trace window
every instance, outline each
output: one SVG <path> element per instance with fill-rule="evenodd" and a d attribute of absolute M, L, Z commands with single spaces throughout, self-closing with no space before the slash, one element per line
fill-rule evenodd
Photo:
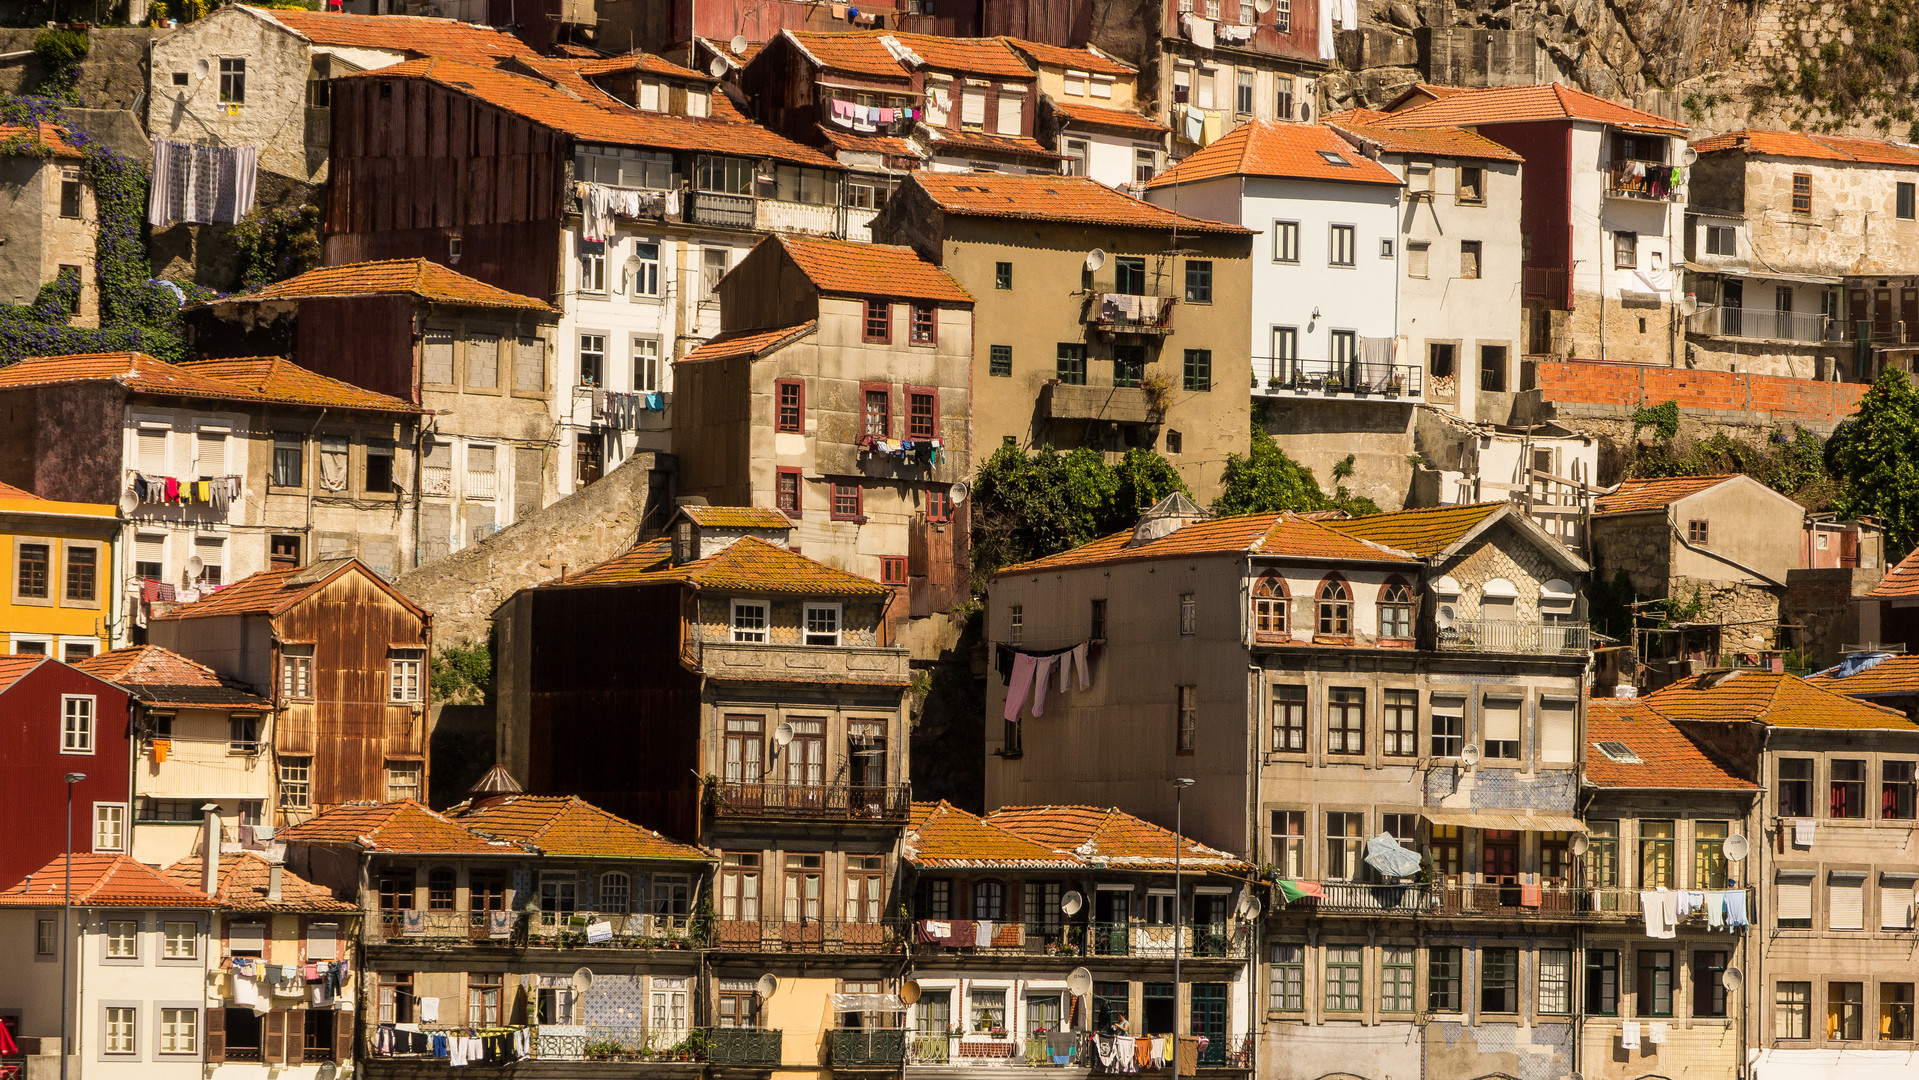
<path fill-rule="evenodd" d="M 994 377 L 1010 377 L 1012 373 L 1012 348 L 1008 345 L 990 345 L 989 376 Z"/>
<path fill-rule="evenodd" d="M 1379 1009 L 1383 1012 L 1404 1013 L 1415 1011 L 1415 973 L 1416 951 L 1413 946 L 1387 945 L 1382 950 Z"/>
<path fill-rule="evenodd" d="M 1306 857 L 1305 812 L 1277 810 L 1272 812 L 1272 855 L 1279 875 L 1289 878 L 1300 878 L 1306 875 Z"/>
<path fill-rule="evenodd" d="M 1901 220 L 1913 220 L 1915 216 L 1915 184 L 1911 182 L 1898 182 L 1896 190 L 1896 217 Z"/>
<path fill-rule="evenodd" d="M 1211 366 L 1212 354 L 1210 350 L 1201 350 L 1190 349 L 1184 350 L 1183 385 L 1185 390 L 1193 392 L 1206 392 L 1211 390 Z"/>
<path fill-rule="evenodd" d="M 1351 634 L 1351 596 L 1343 580 L 1336 577 L 1328 577 L 1322 584 L 1318 592 L 1316 603 L 1317 618 L 1316 635 L 1345 636 Z"/>
<path fill-rule="evenodd" d="M 1830 930 L 1860 930 L 1864 928 L 1864 873 L 1859 871 L 1852 872 L 1832 871 L 1829 877 L 1828 906 L 1828 925 Z M 1887 902 L 1894 902 L 1896 897 L 1889 893 Z"/>
<path fill-rule="evenodd" d="M 1775 1005 L 1774 1038 L 1784 1040 L 1802 1040 L 1811 1038 L 1810 1016 L 1811 1012 L 1811 982 L 1783 981 L 1775 985 Z"/>
<path fill-rule="evenodd" d="M 1776 926 L 1783 929 L 1810 929 L 1812 910 L 1812 871 L 1780 872 L 1776 876 L 1775 912 Z"/>
<path fill-rule="evenodd" d="M 592 294 L 604 294 L 606 290 L 606 273 L 605 244 L 601 241 L 582 241 L 579 250 L 580 277 L 579 286 L 581 292 Z"/>
<path fill-rule="evenodd" d="M 715 247 L 702 248 L 702 297 L 708 299 L 717 298 L 721 281 L 728 274 L 730 254 L 725 248 Z"/>
<path fill-rule="evenodd" d="M 91 696 L 76 696 L 68 695 L 62 697 L 62 734 L 61 753 L 66 754 L 92 754 L 94 750 L 94 730 L 96 699 Z"/>
<path fill-rule="evenodd" d="M 1728 954 L 1722 950 L 1702 950 L 1694 953 L 1692 959 L 1692 1015 L 1696 1018 L 1718 1018 L 1727 1016 L 1727 995 L 1723 980 Z"/>
<path fill-rule="evenodd" d="M 1705 227 L 1707 254 L 1714 255 L 1737 256 L 1737 228 L 1733 226 L 1709 226 Z"/>
<path fill-rule="evenodd" d="M 1672 1004 L 1673 953 L 1665 950 L 1640 950 L 1636 957 L 1636 1016 L 1667 1017 L 1673 1015 Z"/>
<path fill-rule="evenodd" d="M 70 219 L 78 219 L 82 213 L 82 186 L 80 169 L 69 167 L 61 169 L 60 192 L 60 217 Z"/>
<path fill-rule="evenodd" d="M 1356 257 L 1356 226 L 1344 224 L 1333 224 L 1330 230 L 1329 265 L 1336 267 L 1351 267 L 1355 265 Z"/>
<path fill-rule="evenodd" d="M 1480 349 L 1480 390 L 1490 392 L 1504 392 L 1507 387 L 1508 361 L 1506 346 L 1482 345 Z"/>
<path fill-rule="evenodd" d="M 1858 1041 L 1863 1040 L 1864 984 L 1860 982 L 1828 982 L 1826 1036 L 1829 1041 Z"/>
<path fill-rule="evenodd" d="M 863 340 L 870 343 L 890 343 L 890 306 L 885 300 L 867 299 L 865 305 Z"/>
<path fill-rule="evenodd" d="M 1409 587 L 1400 582 L 1389 582 L 1381 591 L 1378 609 L 1379 626 L 1377 635 L 1382 638 L 1409 639 L 1413 636 L 1412 618 L 1413 614 L 1413 602 Z"/>
<path fill-rule="evenodd" d="M 766 602 L 734 600 L 731 607 L 732 619 L 732 632 L 731 639 L 733 643 L 766 643 L 768 639 L 768 606 Z"/>
<path fill-rule="evenodd" d="M 1792 212 L 1803 214 L 1810 214 L 1812 210 L 1812 178 L 1810 174 L 1797 173 L 1792 176 Z"/>
<path fill-rule="evenodd" d="M 406 799 L 421 800 L 422 794 L 423 763 L 415 761 L 388 761 L 386 765 L 385 779 L 386 799 L 390 801 L 398 801 Z"/>
<path fill-rule="evenodd" d="M 147 534 L 136 534 L 134 556 L 135 576 L 147 580 L 158 580 L 164 576 L 164 551 L 165 539 L 164 535 Z"/>
<path fill-rule="evenodd" d="M 426 651 L 421 648 L 395 648 L 389 649 L 389 701 L 398 703 L 422 701 L 421 676 Z"/>
<path fill-rule="evenodd" d="M 606 375 L 606 335 L 597 333 L 582 333 L 579 337 L 578 359 L 580 386 L 603 386 Z"/>
<path fill-rule="evenodd" d="M 806 604 L 804 610 L 804 644 L 812 645 L 837 646 L 840 642 L 841 605 L 835 604 Z"/>
<path fill-rule="evenodd" d="M 1196 635 L 1196 596 L 1192 593 L 1185 593 L 1180 596 L 1179 607 L 1179 632 L 1182 637 L 1190 637 Z"/>
<path fill-rule="evenodd" d="M 1427 279 L 1430 274 L 1430 241 L 1408 241 L 1406 246 L 1407 258 L 1407 273 L 1410 278 Z"/>
<path fill-rule="evenodd" d="M 1176 751 L 1183 753 L 1192 753 L 1196 748 L 1197 716 L 1197 688 L 1193 685 L 1179 685 L 1177 689 L 1177 722 Z"/>
<path fill-rule="evenodd" d="M 94 823 L 93 848 L 94 852 L 116 852 L 125 850 L 127 808 L 123 803 L 95 803 L 94 808 Z"/>
<path fill-rule="evenodd" d="M 1067 385 L 1086 385 L 1086 346 L 1082 343 L 1058 343 L 1057 352 L 1056 374 L 1060 383 Z"/>
<path fill-rule="evenodd" d="M 938 436 L 937 395 L 931 392 L 909 392 L 907 396 L 909 409 L 906 436 L 913 439 L 932 439 Z"/>
<path fill-rule="evenodd" d="M 1387 689 L 1382 693 L 1382 752 L 1388 756 L 1416 756 L 1417 710 L 1417 691 L 1401 689 Z"/>
<path fill-rule="evenodd" d="M 306 1063 L 331 1062 L 335 1060 L 336 1024 L 340 1015 L 333 1010 L 317 1009 L 307 1009 L 301 1032 L 301 1060 Z M 290 1045 L 288 1051 L 289 1059 L 293 1052 Z"/>
<path fill-rule="evenodd" d="M 468 1001 L 467 1024 L 474 1027 L 498 1026 L 501 1022 L 501 1007 L 503 975 L 498 973 L 470 973 L 468 975 Z"/>
<path fill-rule="evenodd" d="M 1429 754 L 1437 758 L 1457 758 L 1463 747 L 1463 702 L 1456 699 L 1434 699 L 1430 722 Z"/>
<path fill-rule="evenodd" d="M 139 923 L 129 920 L 112 920 L 106 922 L 103 937 L 105 945 L 105 956 L 109 959 L 137 959 L 138 953 Z"/>
<path fill-rule="evenodd" d="M 1250 116 L 1254 110 L 1255 72 L 1248 69 L 1238 69 L 1236 83 L 1235 109 L 1236 113 L 1243 116 Z M 1239 5 L 1243 14 L 1250 13 L 1250 0 L 1246 0 Z"/>
<path fill-rule="evenodd" d="M 1778 764 L 1777 814 L 1783 817 L 1810 817 L 1813 813 L 1813 759 L 1781 758 Z"/>
<path fill-rule="evenodd" d="M 1326 878 L 1335 881 L 1357 881 L 1363 873 L 1364 815 L 1356 812 L 1330 812 L 1326 814 L 1327 828 L 1327 855 Z"/>
<path fill-rule="evenodd" d="M 1880 1011 L 1879 1032 L 1881 1040 L 1894 1041 L 1911 1041 L 1914 1037 L 1914 983 L 1881 983 L 1880 988 Z"/>
<path fill-rule="evenodd" d="M 1146 266 L 1144 258 L 1137 257 L 1117 258 L 1115 266 L 1115 291 L 1120 294 L 1133 295 L 1144 295 L 1146 290 Z"/>
<path fill-rule="evenodd" d="M 1335 688 L 1328 689 L 1327 714 L 1327 751 L 1333 754 L 1364 754 L 1364 726 L 1365 692 L 1362 688 Z"/>
<path fill-rule="evenodd" d="M 393 493 L 397 490 L 394 480 L 394 447 L 390 445 L 369 443 L 365 451 L 364 490 L 369 493 Z"/>
<path fill-rule="evenodd" d="M 1090 153 L 1089 142 L 1084 139 L 1064 139 L 1062 143 L 1063 160 L 1061 167 L 1061 174 L 1071 176 L 1088 176 L 1088 158 Z"/>
<path fill-rule="evenodd" d="M 283 757 L 279 758 L 279 807 L 290 809 L 305 809 L 311 807 L 311 757 Z"/>
<path fill-rule="evenodd" d="M 35 957 L 51 957 L 56 955 L 59 943 L 58 924 L 53 918 L 41 918 L 36 920 L 35 929 Z"/>
<path fill-rule="evenodd" d="M 754 163 L 748 159 L 713 155 L 701 155 L 696 159 L 695 186 L 698 191 L 722 194 L 749 195 L 753 193 Z"/>
<path fill-rule="evenodd" d="M 1677 884 L 1674 863 L 1674 835 L 1675 823 L 1671 820 L 1644 820 L 1639 823 L 1639 858 L 1640 888 L 1645 889 L 1670 888 Z"/>
<path fill-rule="evenodd" d="M 223 104 L 239 105 L 245 103 L 246 85 L 246 61 L 242 58 L 222 58 L 219 62 L 220 77 L 219 86 L 219 101 Z"/>
<path fill-rule="evenodd" d="M 1437 1013 L 1457 1013 L 1463 1011 L 1462 981 L 1463 977 L 1462 950 L 1455 946 L 1434 946 L 1428 949 L 1428 1010 Z"/>
<path fill-rule="evenodd" d="M 1703 545 L 1709 543 L 1709 521 L 1695 519 L 1687 521 L 1687 539 L 1689 543 Z"/>
<path fill-rule="evenodd" d="M 629 289 L 634 298 L 659 296 L 660 256 L 658 243 L 635 242 L 634 253 L 629 263 L 630 271 Z"/>
<path fill-rule="evenodd" d="M 610 871 L 601 874 L 595 908 L 598 913 L 622 915 L 629 913 L 631 904 L 631 878 L 626 872 Z"/>
<path fill-rule="evenodd" d="M 1884 761 L 1882 767 L 1881 818 L 1891 820 L 1912 820 L 1915 816 L 1915 796 L 1919 794 L 1919 764 L 1912 761 Z"/>
<path fill-rule="evenodd" d="M 1519 977 L 1518 950 L 1514 948 L 1489 948 L 1481 950 L 1480 998 L 1480 1010 L 1488 1014 L 1517 1013 L 1519 1009 L 1518 993 Z"/>
<path fill-rule="evenodd" d="M 272 486 L 298 488 L 304 484 L 303 467 L 304 440 L 299 434 L 275 434 L 272 467 Z"/>
<path fill-rule="evenodd" d="M 1013 267 L 1011 262 L 1000 261 L 995 263 L 995 289 L 1003 291 L 1012 289 Z"/>
<path fill-rule="evenodd" d="M 1461 203 L 1474 204 L 1484 204 L 1485 194 L 1482 167 L 1461 165 L 1458 169 L 1457 192 L 1457 201 Z"/>
<path fill-rule="evenodd" d="M 831 516 L 837 520 L 858 520 L 862 518 L 862 489 L 857 482 L 836 482 L 832 484 L 831 503 Z"/>
<path fill-rule="evenodd" d="M 1618 951 L 1610 949 L 1586 949 L 1585 1011 L 1592 1015 L 1618 1015 Z"/>
<path fill-rule="evenodd" d="M 22 543 L 17 546 L 16 560 L 17 564 L 17 595 L 24 599 L 50 599 L 51 546 L 47 544 Z"/>
<path fill-rule="evenodd" d="M 1283 637 L 1288 633 L 1288 599 L 1283 579 L 1276 574 L 1268 574 L 1260 579 L 1253 587 L 1252 614 L 1256 638 Z"/>
<path fill-rule="evenodd" d="M 1325 1009 L 1329 1012 L 1357 1012 L 1363 1008 L 1363 947 L 1358 945 L 1339 945 L 1329 944 L 1324 947 L 1325 963 Z"/>
<path fill-rule="evenodd" d="M 1616 269 L 1637 269 L 1637 242 L 1638 236 L 1637 232 L 1617 231 L 1614 234 L 1614 263 Z"/>
<path fill-rule="evenodd" d="M 798 518 L 801 514 L 801 473 L 798 469 L 781 468 L 776 471 L 776 486 L 775 495 L 776 507 L 791 517 Z"/>
<path fill-rule="evenodd" d="M 1289 685 L 1275 685 L 1272 689 L 1272 751 L 1277 752 L 1298 753 L 1306 751 L 1306 710 L 1307 692 L 1305 686 Z"/>
<path fill-rule="evenodd" d="M 131 1055 L 137 1053 L 135 1027 L 136 1009 L 129 1007 L 109 1007 L 104 1010 L 105 1014 L 103 1033 L 103 1052 L 110 1055 Z"/>
<path fill-rule="evenodd" d="M 804 404 L 804 383 L 799 380 L 778 380 L 776 384 L 776 432 L 799 433 L 803 431 Z"/>
<path fill-rule="evenodd" d="M 1729 823 L 1724 821 L 1701 821 L 1693 822 L 1694 841 L 1692 888 L 1723 889 L 1727 887 L 1727 862 L 1723 847 L 1729 833 Z"/>
<path fill-rule="evenodd" d="M 1460 278 L 1465 279 L 1478 279 L 1481 275 L 1483 242 L 1476 241 L 1462 241 L 1460 248 Z"/>
<path fill-rule="evenodd" d="M 1191 303 L 1211 303 L 1213 291 L 1213 263 L 1209 260 L 1188 260 L 1185 270 L 1185 301 Z"/>
<path fill-rule="evenodd" d="M 954 512 L 954 502 L 948 489 L 932 485 L 925 490 L 925 519 L 930 522 L 947 522 L 952 520 Z"/>
<path fill-rule="evenodd" d="M 1271 947 L 1271 969 L 1269 977 L 1269 1010 L 1297 1012 L 1304 1010 L 1304 945 L 1295 943 L 1273 943 Z"/>
<path fill-rule="evenodd" d="M 648 335 L 633 335 L 629 337 L 632 368 L 633 390 L 641 392 L 656 392 L 661 390 L 663 385 L 659 338 Z M 531 380 L 531 385 L 521 385 L 519 389 L 536 390 L 540 389 L 540 379 Z M 541 370 L 537 365 L 532 370 Z"/>
<path fill-rule="evenodd" d="M 283 644 L 281 651 L 281 668 L 280 693 L 283 698 L 302 700 L 310 700 L 312 696 L 312 670 L 316 647 L 311 644 Z"/>
<path fill-rule="evenodd" d="M 684 921 L 692 914 L 692 883 L 690 878 L 684 875 L 654 874 L 652 882 L 651 914 L 657 918 L 671 920 L 677 925 L 684 925 Z"/>
<path fill-rule="evenodd" d="M 1157 152 L 1150 148 L 1134 148 L 1134 184 L 1144 184 L 1152 180 L 1157 171 Z"/>
<path fill-rule="evenodd" d="M 379 974 L 378 1020 L 382 1023 L 411 1023 L 414 1013 L 413 975 L 409 972 L 384 972 Z M 229 1037 L 229 1048 L 233 1044 Z"/>
<path fill-rule="evenodd" d="M 1571 950 L 1544 948 L 1538 952 L 1537 977 L 1538 988 L 1536 1003 L 1538 1013 L 1554 1015 L 1567 1015 L 1571 1013 L 1573 978 Z"/>
<path fill-rule="evenodd" d="M 1829 805 L 1829 816 L 1836 819 L 1861 818 L 1865 816 L 1866 762 L 1862 760 L 1849 760 L 1837 759 L 1830 762 L 1831 773 Z"/>
<path fill-rule="evenodd" d="M 884 388 L 869 388 L 863 390 L 863 412 L 862 416 L 863 434 L 878 438 L 888 438 L 891 434 L 891 390 Z"/>
<path fill-rule="evenodd" d="M 1009 642 L 1014 645 L 1020 645 L 1023 641 L 1023 605 L 1015 604 L 1009 606 Z"/>
<path fill-rule="evenodd" d="M 937 310 L 934 305 L 926 303 L 914 303 L 910 305 L 911 311 L 911 340 L 912 344 L 929 345 L 935 344 L 937 340 Z"/>
<path fill-rule="evenodd" d="M 1297 264 L 1300 260 L 1299 247 L 1299 222 L 1275 220 L 1273 224 L 1273 262 Z"/>

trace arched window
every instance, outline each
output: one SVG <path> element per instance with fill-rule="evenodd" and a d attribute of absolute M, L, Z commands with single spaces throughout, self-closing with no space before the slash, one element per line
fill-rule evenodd
<path fill-rule="evenodd" d="M 1288 599 L 1284 579 L 1277 574 L 1267 574 L 1256 582 L 1253 589 L 1252 614 L 1256 639 L 1283 636 L 1288 633 Z"/>
<path fill-rule="evenodd" d="M 1382 587 L 1378 603 L 1378 636 L 1382 638 L 1410 639 L 1414 636 L 1413 625 L 1413 597 L 1409 585 L 1395 576 Z"/>
<path fill-rule="evenodd" d="M 452 910 L 455 906 L 455 874 L 452 868 L 439 867 L 431 870 L 428 876 L 428 910 Z"/>
<path fill-rule="evenodd" d="M 1336 575 L 1327 577 L 1323 582 L 1317 594 L 1317 622 L 1316 633 L 1321 635 L 1344 636 L 1351 634 L 1351 594 L 1345 582 Z"/>
<path fill-rule="evenodd" d="M 1004 904 L 1005 888 L 1002 882 L 991 880 L 985 880 L 974 883 L 972 916 L 978 920 L 996 921 L 1004 918 Z"/>
<path fill-rule="evenodd" d="M 631 891 L 631 879 L 627 873 L 618 871 L 609 871 L 601 875 L 596 909 L 603 914 L 625 915 L 630 911 Z"/>

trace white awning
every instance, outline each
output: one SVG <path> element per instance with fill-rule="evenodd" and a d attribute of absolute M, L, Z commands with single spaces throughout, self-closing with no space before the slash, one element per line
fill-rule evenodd
<path fill-rule="evenodd" d="M 1466 828 L 1542 832 L 1586 833 L 1588 829 L 1582 821 L 1570 815 L 1519 809 L 1427 808 L 1420 811 L 1429 823 Z"/>
<path fill-rule="evenodd" d="M 1765 1049 L 1752 1052 L 1751 1080 L 1914 1080 L 1919 1077 L 1919 1056 L 1907 1051 L 1831 1050 L 1797 1050 Z"/>

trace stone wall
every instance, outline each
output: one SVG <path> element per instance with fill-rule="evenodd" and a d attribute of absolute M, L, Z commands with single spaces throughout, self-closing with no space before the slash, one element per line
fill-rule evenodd
<path fill-rule="evenodd" d="M 1672 578 L 1667 595 L 1680 605 L 1690 605 L 1696 599 L 1704 603 L 1703 609 L 1685 621 L 1697 623 L 1718 623 L 1724 625 L 1720 648 L 1727 653 L 1740 653 L 1754 650 L 1748 639 L 1756 635 L 1767 649 L 1774 646 L 1782 611 L 1783 591 L 1738 583 L 1722 582 L 1680 576 Z"/>
<path fill-rule="evenodd" d="M 1417 408 L 1404 402 L 1327 401 L 1280 397 L 1263 402 L 1263 428 L 1287 455 L 1312 470 L 1321 488 L 1330 496 L 1339 483 L 1333 479 L 1333 467 L 1349 454 L 1354 456 L 1354 474 L 1344 482 L 1352 494 L 1372 498 L 1384 511 L 1404 507 L 1412 484 L 1413 420 Z"/>
<path fill-rule="evenodd" d="M 1669 524 L 1663 515 L 1643 519 L 1595 518 L 1591 525 L 1595 569 L 1608 581 L 1621 570 L 1626 572 L 1636 594 L 1642 599 L 1666 596 L 1667 583 L 1670 577 L 1673 539 Z"/>
<path fill-rule="evenodd" d="M 95 29 L 88 31 L 89 53 L 80 66 L 75 88 L 79 104 L 86 109 L 129 110 L 147 89 L 150 42 L 170 32 L 151 28 Z M 37 56 L 30 54 L 40 27 L 0 29 L 0 53 L 29 52 L 19 59 L 0 64 L 0 93 L 13 94 L 36 92 L 48 72 Z M 79 16 L 77 8 L 68 14 Z"/>
<path fill-rule="evenodd" d="M 1843 646 L 1861 641 L 1858 606 L 1852 599 L 1869 590 L 1884 574 L 1884 567 L 1874 569 L 1818 568 L 1794 570 L 1788 573 L 1784 620 L 1795 627 L 1791 635 L 1793 645 L 1806 653 L 1811 667 L 1816 670 L 1839 662 L 1844 657 Z"/>

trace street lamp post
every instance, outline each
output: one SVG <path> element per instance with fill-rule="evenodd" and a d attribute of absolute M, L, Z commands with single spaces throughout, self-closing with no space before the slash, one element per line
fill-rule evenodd
<path fill-rule="evenodd" d="M 1174 912 L 1175 916 L 1174 949 L 1174 997 L 1175 1007 L 1174 1070 L 1178 1070 L 1178 1056 L 1181 1043 L 1178 1029 L 1181 1025 L 1178 1016 L 1178 999 L 1181 991 L 1180 966 L 1182 947 L 1183 895 L 1181 881 L 1182 866 L 1183 800 L 1183 790 L 1194 785 L 1195 780 L 1190 778 L 1175 778 L 1172 782 L 1175 787 L 1176 799 L 1175 857 L 1175 893 Z"/>
<path fill-rule="evenodd" d="M 61 1009 L 60 1074 L 61 1080 L 67 1080 L 71 1050 L 69 1040 L 71 1003 L 70 978 L 72 943 L 71 927 L 72 829 L 73 786 L 86 779 L 85 773 L 71 772 L 63 776 L 66 787 L 66 814 L 63 901 L 61 955 Z"/>

